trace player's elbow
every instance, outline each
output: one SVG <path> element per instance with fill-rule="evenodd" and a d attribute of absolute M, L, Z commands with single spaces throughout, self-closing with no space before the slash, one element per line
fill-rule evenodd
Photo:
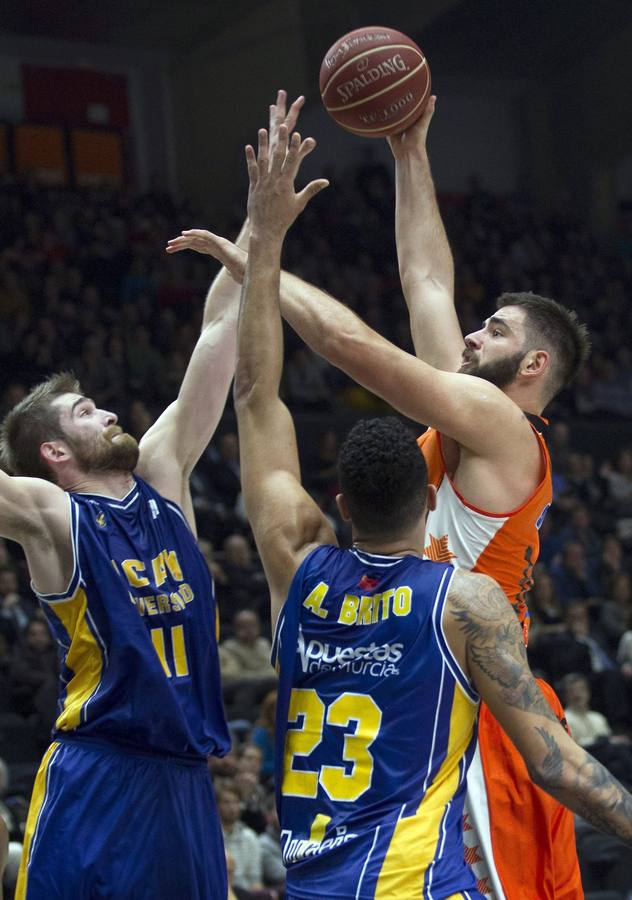
<path fill-rule="evenodd" d="M 342 327 L 324 330 L 320 342 L 320 347 L 316 351 L 333 365 L 345 371 L 353 377 L 358 377 L 357 368 L 369 354 L 368 349 L 367 328 L 358 320 L 346 322 Z"/>
<path fill-rule="evenodd" d="M 233 392 L 234 405 L 236 412 L 247 409 L 252 409 L 262 405 L 272 395 L 279 392 L 271 389 L 270 380 L 265 378 L 250 365 L 243 366 L 238 363 L 235 373 Z"/>
<path fill-rule="evenodd" d="M 236 410 L 242 408 L 249 406 L 253 401 L 255 395 L 256 381 L 255 373 L 249 367 L 241 365 L 239 361 L 238 362 L 235 373 L 233 389 L 233 397 Z"/>
<path fill-rule="evenodd" d="M 543 759 L 535 761 L 525 760 L 530 779 L 537 787 L 554 796 L 561 790 L 563 790 L 569 786 L 569 778 L 568 767 L 562 757 L 554 761 L 548 756 Z"/>

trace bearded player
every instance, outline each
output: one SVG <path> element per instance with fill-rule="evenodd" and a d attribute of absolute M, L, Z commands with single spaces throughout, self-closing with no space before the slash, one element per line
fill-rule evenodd
<path fill-rule="evenodd" d="M 281 313 L 303 339 L 315 351 L 410 418 L 431 427 L 420 442 L 428 464 L 431 483 L 438 488 L 437 508 L 429 517 L 426 557 L 492 575 L 502 586 L 521 623 L 525 640 L 528 634 L 528 611 L 525 599 L 539 550 L 538 529 L 552 500 L 550 461 L 538 417 L 554 396 L 571 381 L 590 351 L 586 331 L 572 312 L 549 299 L 530 294 L 503 294 L 500 308 L 474 333 L 463 339 L 453 303 L 453 262 L 437 206 L 424 143 L 436 100 L 432 97 L 425 115 L 410 131 L 390 140 L 397 167 L 397 243 L 403 287 L 410 309 L 417 358 L 405 353 L 370 329 L 352 312 L 324 292 L 285 272 L 281 277 Z M 465 822 L 468 859 L 473 865 L 481 892 L 501 900 L 576 900 L 583 896 L 575 848 L 573 819 L 568 812 L 532 784 L 524 765 L 484 705 L 480 723 L 480 749 L 469 772 L 469 815 Z M 224 263 L 236 280 L 242 281 L 247 253 L 208 231 L 193 230 L 170 242 L 171 252 L 188 248 L 212 255 Z M 562 708 L 550 687 L 542 687 L 557 716 L 562 716 Z M 284 115 L 285 96 L 279 94 L 277 117 Z"/>
<path fill-rule="evenodd" d="M 139 443 L 118 425 L 116 414 L 98 407 L 69 373 L 56 374 L 32 390 L 6 417 L 0 430 L 3 465 L 14 477 L 0 471 L 0 534 L 22 544 L 36 594 L 60 648 L 61 674 L 58 708 L 51 744 L 44 757 L 36 779 L 29 812 L 16 897 L 30 900 L 102 898 L 189 898 L 225 900 L 227 890 L 223 844 L 206 762 L 208 754 L 224 755 L 230 744 L 222 703 L 216 636 L 216 607 L 212 580 L 197 545 L 188 478 L 220 420 L 234 369 L 239 290 L 224 270 L 220 272 L 208 293 L 201 330 L 178 395 Z"/>
<path fill-rule="evenodd" d="M 610 774 L 571 740 L 548 706 L 531 675 L 518 622 L 498 585 L 490 578 L 424 559 L 426 505 L 434 506 L 435 488 L 428 487 L 426 465 L 410 432 L 396 418 L 358 422 L 341 448 L 339 509 L 352 525 L 353 548 L 339 549 L 329 523 L 301 485 L 295 432 L 291 416 L 279 396 L 283 357 L 283 335 L 279 305 L 280 261 L 285 233 L 306 204 L 327 182 L 313 181 L 297 195 L 293 179 L 314 141 L 293 135 L 287 148 L 284 128 L 269 163 L 267 132 L 259 131 L 258 155 L 248 146 L 250 253 L 241 301 L 235 391 L 244 498 L 270 587 L 275 659 L 279 672 L 276 748 L 276 786 L 284 860 L 288 868 L 286 900 L 374 900 L 428 898 L 439 900 L 483 900 L 463 859 L 462 812 L 466 772 L 474 749 L 479 695 L 483 696 L 505 727 L 539 785 L 632 846 L 632 798 Z"/>

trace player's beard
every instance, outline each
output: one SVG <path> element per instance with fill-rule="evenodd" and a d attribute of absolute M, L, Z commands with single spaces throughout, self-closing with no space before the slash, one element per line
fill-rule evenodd
<path fill-rule="evenodd" d="M 75 460 L 82 470 L 86 472 L 97 471 L 101 472 L 110 471 L 132 472 L 137 465 L 139 454 L 139 446 L 137 440 L 131 435 L 122 431 L 118 426 L 109 426 L 101 434 L 88 437 L 67 439 L 73 452 Z"/>
<path fill-rule="evenodd" d="M 458 372 L 481 378 L 503 389 L 513 382 L 520 369 L 521 364 L 524 357 L 524 351 L 520 350 L 510 355 L 487 363 L 480 364 L 472 360 L 463 364 Z"/>

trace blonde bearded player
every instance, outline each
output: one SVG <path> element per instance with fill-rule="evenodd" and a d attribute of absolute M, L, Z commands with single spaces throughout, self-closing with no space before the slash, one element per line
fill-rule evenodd
<path fill-rule="evenodd" d="M 505 304 L 464 342 L 453 305 L 453 263 L 437 207 L 425 147 L 426 134 L 434 109 L 434 98 L 417 126 L 391 142 L 397 165 L 397 243 L 404 291 L 409 305 L 418 359 L 387 342 L 331 296 L 285 272 L 281 279 L 281 309 L 284 317 L 311 348 L 412 419 L 432 427 L 422 441 L 431 479 L 439 489 L 437 510 L 428 521 L 428 557 L 490 574 L 500 582 L 522 621 L 525 638 L 527 613 L 524 598 L 538 553 L 537 528 L 551 500 L 550 464 L 544 441 L 526 415 L 538 415 L 557 392 L 570 381 L 588 353 L 588 337 L 571 312 L 550 300 L 532 295 L 504 295 Z M 467 855 L 478 877 L 481 891 L 498 900 L 576 900 L 582 895 L 571 815 L 532 784 L 512 745 L 485 709 L 481 716 L 481 757 L 473 767 L 466 835 L 470 848 Z M 171 252 L 188 248 L 216 256 L 238 281 L 242 280 L 247 255 L 228 241 L 198 229 L 170 242 Z M 550 688 L 544 690 L 556 714 L 562 709 Z M 279 93 L 275 116 L 285 115 L 285 96 Z"/>

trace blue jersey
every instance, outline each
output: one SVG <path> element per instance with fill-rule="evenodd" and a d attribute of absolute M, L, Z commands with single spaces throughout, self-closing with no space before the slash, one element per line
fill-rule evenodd
<path fill-rule="evenodd" d="M 413 898 L 478 897 L 473 876 L 464 861 L 462 814 L 467 770 L 475 748 L 478 696 L 453 656 L 443 635 L 442 616 L 446 595 L 454 570 L 448 565 L 424 561 L 415 556 L 388 557 L 323 545 L 311 553 L 297 571 L 277 625 L 273 654 L 280 675 L 277 717 L 277 795 L 284 860 L 288 868 L 288 896 L 296 900 L 334 896 L 339 900 L 369 898 Z"/>
<path fill-rule="evenodd" d="M 61 688 L 54 737 L 90 739 L 177 756 L 198 758 L 226 752 L 230 744 L 222 702 L 216 631 L 216 608 L 212 579 L 192 533 L 179 507 L 163 498 L 139 477 L 122 500 L 94 494 L 69 493 L 74 569 L 68 589 L 62 594 L 38 595 L 61 650 Z"/>

